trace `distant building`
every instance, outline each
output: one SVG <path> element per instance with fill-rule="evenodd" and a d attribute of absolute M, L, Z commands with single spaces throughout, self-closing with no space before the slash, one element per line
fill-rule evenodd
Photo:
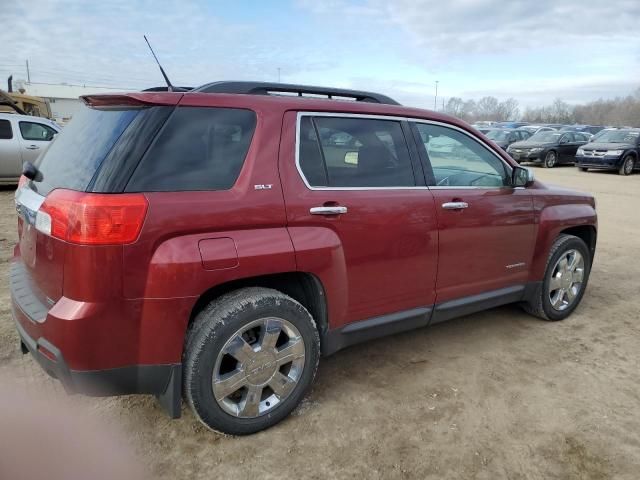
<path fill-rule="evenodd" d="M 44 98 L 49 101 L 52 114 L 57 123 L 63 124 L 67 123 L 78 110 L 81 105 L 80 96 L 85 95 L 120 92 L 127 91 L 121 88 L 98 87 L 66 84 L 58 84 L 32 83 L 21 81 L 14 82 L 17 88 L 24 89 L 26 94 Z"/>

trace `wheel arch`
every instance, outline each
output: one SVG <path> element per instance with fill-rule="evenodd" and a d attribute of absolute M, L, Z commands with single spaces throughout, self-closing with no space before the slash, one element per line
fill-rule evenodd
<path fill-rule="evenodd" d="M 203 292 L 195 302 L 190 314 L 187 328 L 191 325 L 198 313 L 212 301 L 229 292 L 248 287 L 260 287 L 271 288 L 289 296 L 304 306 L 309 312 L 316 323 L 321 340 L 325 337 L 328 329 L 328 314 L 325 290 L 321 281 L 316 275 L 306 272 L 292 271 L 237 279 L 216 285 Z"/>
<path fill-rule="evenodd" d="M 540 211 L 539 225 L 529 280 L 533 282 L 539 281 L 543 278 L 550 249 L 559 235 L 564 234 L 574 235 L 583 240 L 588 245 L 592 263 L 595 252 L 597 240 L 597 218 L 594 206 L 580 203 L 574 204 L 562 204 L 547 206 Z"/>
<path fill-rule="evenodd" d="M 559 232 L 559 234 L 563 234 L 572 235 L 577 237 L 584 241 L 589 249 L 590 254 L 592 263 L 595 253 L 597 238 L 597 232 L 596 228 L 592 225 L 582 225 L 580 226 L 575 226 L 567 228 Z"/>

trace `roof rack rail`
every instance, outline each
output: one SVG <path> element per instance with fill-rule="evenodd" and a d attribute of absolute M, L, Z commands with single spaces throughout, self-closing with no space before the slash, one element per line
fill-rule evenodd
<path fill-rule="evenodd" d="M 203 85 L 193 90 L 194 92 L 209 93 L 243 94 L 262 95 L 295 94 L 300 97 L 307 95 L 314 95 L 325 96 L 330 99 L 346 99 L 364 102 L 396 105 L 400 105 L 398 102 L 385 95 L 371 92 L 344 89 L 292 84 L 261 82 L 237 81 L 219 81 Z"/>
<path fill-rule="evenodd" d="M 142 90 L 142 92 L 167 92 L 169 87 L 165 86 L 160 86 L 158 87 L 153 87 Z M 172 91 L 175 92 L 187 92 L 193 90 L 193 87 L 175 86 L 174 86 Z"/>

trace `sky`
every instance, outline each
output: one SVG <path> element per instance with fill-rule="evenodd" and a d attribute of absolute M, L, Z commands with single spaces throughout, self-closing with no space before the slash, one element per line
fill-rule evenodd
<path fill-rule="evenodd" d="M 282 82 L 371 90 L 387 94 L 406 105 L 433 108 L 436 80 L 438 84 L 438 109 L 443 99 L 456 96 L 468 99 L 491 95 L 502 100 L 514 96 L 522 107 L 548 104 L 558 97 L 571 104 L 627 95 L 640 88 L 640 0 L 386 0 L 292 0 L 288 1 L 138 0 L 0 0 L 3 22 L 0 32 L 0 88 L 6 88 L 5 80 L 11 72 L 15 79 L 26 79 L 25 60 L 29 61 L 32 82 L 81 84 L 140 89 L 164 84 L 142 37 L 146 33 L 174 85 L 195 86 L 219 80 L 278 81 L 278 70 Z"/>

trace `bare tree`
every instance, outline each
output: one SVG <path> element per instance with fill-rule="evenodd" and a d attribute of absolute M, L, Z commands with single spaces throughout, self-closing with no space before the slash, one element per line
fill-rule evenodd
<path fill-rule="evenodd" d="M 575 123 L 597 125 L 633 126 L 640 127 L 640 86 L 630 95 L 607 100 L 601 99 L 583 104 L 573 106 L 558 98 L 550 105 L 525 108 L 521 120 L 533 123 L 558 123 L 571 124 Z M 516 120 L 520 113 L 517 100 L 510 98 L 500 102 L 494 97 L 488 96 L 476 101 L 472 100 L 466 100 L 456 97 L 451 98 L 445 109 L 450 114 L 470 122 L 478 120 L 494 120 L 499 121 Z"/>
<path fill-rule="evenodd" d="M 499 102 L 497 98 L 491 96 L 487 96 L 482 98 L 477 102 L 476 107 L 476 115 L 481 118 L 487 120 L 499 120 L 500 113 L 499 110 Z"/>
<path fill-rule="evenodd" d="M 519 119 L 519 105 L 517 100 L 513 98 L 508 98 L 508 99 L 499 103 L 498 108 L 499 115 L 499 120 L 504 121 L 511 121 Z"/>
<path fill-rule="evenodd" d="M 464 102 L 462 98 L 456 97 L 451 97 L 447 102 L 444 111 L 448 114 L 459 118 L 463 118 L 464 110 Z"/>

